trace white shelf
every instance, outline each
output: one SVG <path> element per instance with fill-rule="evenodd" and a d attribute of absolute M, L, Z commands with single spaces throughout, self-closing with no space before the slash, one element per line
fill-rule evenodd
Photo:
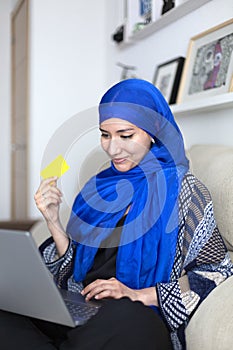
<path fill-rule="evenodd" d="M 119 47 L 124 47 L 132 44 L 148 36 L 174 22 L 200 7 L 206 3 L 213 0 L 187 0 L 187 1 L 172 9 L 166 13 L 161 16 L 158 20 L 147 25 L 142 29 L 135 33 L 125 38 L 125 41 L 119 44 Z"/>
<path fill-rule="evenodd" d="M 228 92 L 226 93 L 209 97 L 191 101 L 178 104 L 171 105 L 170 107 L 175 117 L 183 116 L 187 116 L 194 114 L 198 112 L 203 112 L 217 110 L 222 109 L 233 108 L 233 92 Z"/>

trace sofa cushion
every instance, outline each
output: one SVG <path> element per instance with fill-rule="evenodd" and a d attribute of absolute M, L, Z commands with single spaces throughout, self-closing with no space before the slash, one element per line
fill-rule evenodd
<path fill-rule="evenodd" d="M 30 231 L 37 245 L 40 246 L 47 238 L 51 236 L 50 231 L 49 231 L 45 220 L 41 217 L 31 228 Z M 60 212 L 60 221 L 64 228 L 66 228 L 66 225 L 69 218 L 70 213 L 70 209 L 68 207 L 66 208 L 62 208 L 62 210 Z"/>
<path fill-rule="evenodd" d="M 233 147 L 220 145 L 194 145 L 188 150 L 187 154 L 190 160 L 190 167 L 192 172 L 206 185 L 210 192 L 212 197 L 215 215 L 216 220 L 220 231 L 227 245 L 229 250 L 233 251 L 233 191 Z"/>
<path fill-rule="evenodd" d="M 227 350 L 232 349 L 233 319 L 232 311 L 233 309 L 233 275 L 214 289 L 198 308 L 194 315 L 191 319 L 186 329 L 187 350 Z"/>
<path fill-rule="evenodd" d="M 10 220 L 0 221 L 0 229 L 16 230 L 29 231 L 30 231 L 33 226 L 38 222 L 38 220 L 30 219 L 23 220 L 19 219 L 20 220 L 14 219 L 16 220 Z"/>

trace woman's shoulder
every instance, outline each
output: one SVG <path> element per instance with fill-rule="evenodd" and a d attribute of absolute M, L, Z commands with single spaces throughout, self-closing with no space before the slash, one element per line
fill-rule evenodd
<path fill-rule="evenodd" d="M 212 207 L 212 199 L 210 193 L 205 185 L 193 174 L 189 170 L 184 176 L 182 180 L 180 191 L 178 199 L 179 209 L 179 218 L 180 222 L 188 219 L 191 214 L 195 216 L 198 212 L 200 214 L 199 217 L 202 217 L 207 208 Z"/>
<path fill-rule="evenodd" d="M 211 200 L 211 196 L 209 191 L 205 184 L 190 171 L 188 171 L 184 176 L 182 180 L 180 193 L 182 194 L 184 192 L 190 192 L 190 195 L 196 195 L 203 196 L 207 199 L 208 197 L 210 201 Z"/>

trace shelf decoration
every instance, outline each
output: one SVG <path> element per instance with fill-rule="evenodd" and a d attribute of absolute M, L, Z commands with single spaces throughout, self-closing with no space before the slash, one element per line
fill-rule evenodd
<path fill-rule="evenodd" d="M 152 0 L 138 0 L 138 12 L 136 21 L 133 27 L 133 33 L 137 32 L 137 31 L 142 29 L 152 21 Z"/>
<path fill-rule="evenodd" d="M 136 75 L 131 72 L 134 71 L 138 68 L 136 66 L 128 65 L 127 65 L 123 63 L 119 62 L 115 64 L 123 69 L 122 70 L 120 81 L 121 80 L 123 80 L 132 78 L 136 78 Z"/>
<path fill-rule="evenodd" d="M 166 13 L 167 12 L 173 8 L 175 7 L 175 1 L 173 0 L 164 0 L 163 3 L 164 3 L 162 9 L 162 14 Z"/>
<path fill-rule="evenodd" d="M 118 27 L 114 33 L 113 32 L 112 39 L 117 43 L 119 43 L 123 41 L 124 39 L 124 25 L 122 25 Z"/>
<path fill-rule="evenodd" d="M 191 38 L 185 63 L 177 99 L 178 103 L 189 101 L 224 93 L 231 90 L 230 89 L 233 71 L 233 19 L 232 19 L 201 33 Z"/>
<path fill-rule="evenodd" d="M 120 43 L 119 47 L 123 48 L 133 44 L 171 24 L 207 3 L 214 0 L 175 0 L 175 6 L 166 12 L 162 16 L 162 9 L 164 4 L 163 0 L 152 0 L 151 19 L 147 24 L 140 14 L 140 0 L 124 0 L 125 9 L 124 22 L 124 38 L 122 43 Z"/>
<path fill-rule="evenodd" d="M 147 24 L 151 22 L 152 20 L 152 0 L 139 0 L 140 11 L 140 15 L 142 18 L 144 23 Z"/>
<path fill-rule="evenodd" d="M 126 0 L 127 10 L 127 33 L 129 37 L 142 30 L 149 25 L 154 22 L 160 17 L 162 12 L 163 0 Z"/>
<path fill-rule="evenodd" d="M 185 61 L 184 57 L 178 57 L 176 58 L 168 61 L 157 66 L 155 72 L 153 83 L 161 92 L 169 104 L 173 104 L 177 102 L 176 101 L 179 85 L 183 67 Z"/>

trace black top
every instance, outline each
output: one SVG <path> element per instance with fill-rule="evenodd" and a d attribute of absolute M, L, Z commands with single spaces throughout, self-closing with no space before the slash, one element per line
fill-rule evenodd
<path fill-rule="evenodd" d="M 94 262 L 92 268 L 88 271 L 86 276 L 83 282 L 84 287 L 90 283 L 97 279 L 108 279 L 112 277 L 115 277 L 116 273 L 116 258 L 121 235 L 122 231 L 123 223 L 124 225 L 125 216 L 119 220 L 116 227 L 111 234 L 107 239 L 103 240 L 95 256 Z"/>

